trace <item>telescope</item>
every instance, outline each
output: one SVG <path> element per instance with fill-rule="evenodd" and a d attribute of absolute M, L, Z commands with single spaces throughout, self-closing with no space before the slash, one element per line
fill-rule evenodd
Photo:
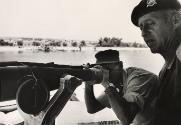
<path fill-rule="evenodd" d="M 36 95 L 39 100 L 39 106 L 38 108 L 37 106 L 35 111 L 39 110 L 39 112 L 49 99 L 49 93 L 50 91 L 58 89 L 60 85 L 60 78 L 64 77 L 67 74 L 74 76 L 83 80 L 84 81 L 92 81 L 101 82 L 103 77 L 102 71 L 97 69 L 96 71 L 93 67 L 99 64 L 90 64 L 88 68 L 86 68 L 82 65 L 78 66 L 66 65 L 62 65 L 54 64 L 53 62 L 49 63 L 24 62 L 18 62 L 15 61 L 11 62 L 0 62 L 0 101 L 16 100 L 17 94 L 23 98 L 23 100 L 18 100 L 23 103 L 30 103 L 32 98 Z M 123 66 L 121 60 L 120 62 L 115 62 L 119 64 L 122 68 Z M 103 63 L 104 66 L 107 63 Z M 32 104 L 27 104 L 30 105 Z"/>

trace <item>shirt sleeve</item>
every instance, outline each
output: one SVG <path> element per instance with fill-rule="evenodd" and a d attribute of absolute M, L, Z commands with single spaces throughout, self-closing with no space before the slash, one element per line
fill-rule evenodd
<path fill-rule="evenodd" d="M 158 77 L 152 73 L 145 71 L 147 70 L 136 69 L 130 74 L 128 74 L 127 81 L 125 84 L 124 89 L 124 93 L 123 98 L 124 98 L 129 102 L 134 102 L 142 109 L 144 109 L 145 104 L 151 102 L 155 96 L 159 83 L 158 81 Z"/>

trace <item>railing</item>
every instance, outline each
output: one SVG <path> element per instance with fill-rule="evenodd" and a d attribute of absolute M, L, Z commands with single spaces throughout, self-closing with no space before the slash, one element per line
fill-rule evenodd
<path fill-rule="evenodd" d="M 112 121 L 101 121 L 97 122 L 83 123 L 78 123 L 78 125 L 121 125 L 121 124 L 118 120 L 114 120 Z"/>

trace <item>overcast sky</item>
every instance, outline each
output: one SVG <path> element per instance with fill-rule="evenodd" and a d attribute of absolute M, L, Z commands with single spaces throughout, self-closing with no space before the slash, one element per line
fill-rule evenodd
<path fill-rule="evenodd" d="M 134 26 L 131 22 L 130 18 L 132 9 L 141 0 L 0 0 L 0 36 L 38 37 L 49 38 L 71 39 L 80 40 L 97 40 L 101 37 L 106 37 L 104 36 L 113 37 L 118 37 L 122 38 L 126 42 L 133 42 L 135 41 L 143 43 L 140 33 L 139 29 Z"/>

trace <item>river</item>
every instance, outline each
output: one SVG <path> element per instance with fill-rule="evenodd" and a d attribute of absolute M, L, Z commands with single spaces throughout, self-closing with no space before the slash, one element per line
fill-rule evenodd
<path fill-rule="evenodd" d="M 80 65 L 88 63 L 95 63 L 95 59 L 94 55 L 100 50 L 111 49 L 115 49 L 119 51 L 120 55 L 120 60 L 124 62 L 123 63 L 124 68 L 132 66 L 143 68 L 148 70 L 156 74 L 158 74 L 164 62 L 163 58 L 160 55 L 156 54 L 152 54 L 148 48 L 147 49 L 123 48 L 96 48 L 96 50 L 92 49 L 83 48 L 81 51 L 77 50 L 67 49 L 59 51 L 45 52 L 34 50 L 23 50 L 19 49 L 8 51 L 3 51 L 7 49 L 0 49 L 0 62 L 9 61 L 22 61 L 39 62 L 44 63 L 53 62 L 57 64 L 76 65 Z M 100 112 L 95 115 L 91 115 L 87 113 L 86 114 L 86 110 L 84 102 L 84 85 L 81 85 L 81 86 L 77 88 L 75 92 L 78 98 L 81 102 L 70 102 L 70 100 L 60 115 L 57 119 L 57 125 L 60 124 L 69 125 L 73 125 L 73 123 L 83 122 L 87 122 L 103 120 L 116 119 L 116 116 L 111 112 L 112 111 L 107 109 Z M 97 96 L 101 93 L 102 89 L 103 88 L 99 85 L 98 84 L 95 88 L 95 95 Z M 13 118 L 17 121 L 18 121 L 19 114 L 18 116 L 16 112 L 16 117 Z M 71 117 L 71 122 L 69 118 L 69 117 Z"/>
<path fill-rule="evenodd" d="M 20 49 L 19 51 L 0 51 L 0 61 L 25 61 L 36 62 L 40 62 L 44 63 L 53 62 L 57 64 L 76 65 L 80 65 L 88 63 L 95 63 L 95 59 L 94 55 L 100 50 L 111 49 L 115 49 L 119 51 L 120 56 L 120 60 L 123 61 L 123 66 L 124 68 L 132 66 L 143 68 L 148 70 L 156 74 L 158 74 L 164 62 L 163 58 L 160 55 L 156 54 L 152 54 L 148 48 L 146 49 L 125 48 L 106 48 L 102 47 L 98 48 L 95 50 L 89 47 L 87 48 L 82 48 L 82 51 L 75 49 L 70 48 L 59 51 L 45 52 L 34 50 L 25 50 L 25 51 Z M 83 100 L 83 91 L 82 87 L 79 87 L 76 91 L 76 93 L 80 100 Z M 101 87 L 99 87 L 101 86 L 97 87 L 97 94 L 99 95 Z"/>

